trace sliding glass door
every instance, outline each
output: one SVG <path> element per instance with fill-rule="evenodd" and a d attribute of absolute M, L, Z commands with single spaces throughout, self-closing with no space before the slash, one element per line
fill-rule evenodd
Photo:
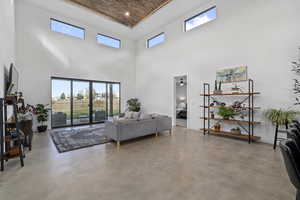
<path fill-rule="evenodd" d="M 74 125 L 85 124 L 89 124 L 90 122 L 90 108 L 89 110 L 90 104 L 90 92 L 89 87 L 90 89 L 90 83 L 87 81 L 73 81 L 72 92 L 73 96 L 72 100 L 72 119 Z"/>
<path fill-rule="evenodd" d="M 54 79 L 52 81 L 52 127 L 56 127 L 67 126 L 71 125 L 71 82 L 70 80 Z"/>
<path fill-rule="evenodd" d="M 109 116 L 119 115 L 120 111 L 120 85 L 118 84 L 112 83 L 108 85 L 108 102 L 109 100 L 108 106 L 109 104 L 108 112 Z"/>
<path fill-rule="evenodd" d="M 107 82 L 86 80 L 70 79 L 62 78 L 52 78 L 51 82 L 52 82 L 52 128 L 60 127 L 64 127 L 104 122 L 109 116 L 119 115 L 120 111 L 120 83 Z"/>
<path fill-rule="evenodd" d="M 102 122 L 106 120 L 107 116 L 107 102 L 108 104 L 107 97 L 107 84 L 105 83 L 94 82 L 92 83 L 93 93 L 93 104 L 92 111 L 93 109 L 93 114 L 92 118 L 93 122 Z"/>

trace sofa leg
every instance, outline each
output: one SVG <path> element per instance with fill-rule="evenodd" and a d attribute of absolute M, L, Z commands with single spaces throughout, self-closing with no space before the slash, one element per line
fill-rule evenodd
<path fill-rule="evenodd" d="M 117 141 L 117 148 L 119 151 L 120 147 L 120 141 Z"/>

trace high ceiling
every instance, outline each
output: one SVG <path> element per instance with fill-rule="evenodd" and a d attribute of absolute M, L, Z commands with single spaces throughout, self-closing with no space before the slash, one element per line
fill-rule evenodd
<path fill-rule="evenodd" d="M 187 18 L 192 16 L 190 15 L 185 16 L 188 13 L 194 10 L 207 3 L 213 0 L 173 0 L 165 6 L 164 6 L 152 15 L 150 15 L 144 20 L 132 28 L 119 23 L 95 12 L 88 9 L 83 9 L 82 6 L 78 6 L 78 4 L 68 2 L 65 0 L 23 0 L 21 1 L 15 1 L 19 4 L 25 4 L 29 6 L 33 5 L 43 9 L 49 12 L 49 17 L 57 17 L 57 15 L 65 17 L 76 20 L 84 24 L 92 26 L 101 30 L 106 30 L 105 34 L 110 34 L 113 36 L 118 37 L 122 36 L 130 39 L 137 40 L 144 36 L 165 25 L 180 17 L 184 16 Z M 118 0 L 121 1 L 128 1 L 126 0 Z M 57 18 L 63 20 L 65 19 L 61 18 Z M 143 1 L 141 0 L 135 0 L 138 1 Z M 109 1 L 111 0 L 104 0 Z"/>
<path fill-rule="evenodd" d="M 105 16 L 115 21 L 130 27 L 134 27 L 136 25 L 141 21 L 155 12 L 173 0 L 65 0 L 74 3 L 78 5 L 89 9 L 97 13 Z"/>

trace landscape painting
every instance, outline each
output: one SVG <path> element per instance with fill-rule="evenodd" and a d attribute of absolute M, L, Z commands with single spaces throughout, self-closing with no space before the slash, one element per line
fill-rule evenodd
<path fill-rule="evenodd" d="M 247 66 L 240 66 L 242 67 L 229 68 L 225 69 L 221 69 L 217 70 L 216 76 L 216 80 L 219 82 L 226 83 L 238 82 L 243 81 L 247 81 Z"/>

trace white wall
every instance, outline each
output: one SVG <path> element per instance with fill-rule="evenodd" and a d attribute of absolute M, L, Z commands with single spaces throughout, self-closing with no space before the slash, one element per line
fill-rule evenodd
<path fill-rule="evenodd" d="M 9 67 L 10 63 L 14 63 L 15 59 L 15 17 L 14 15 L 15 11 L 14 4 L 14 0 L 1 0 L 0 3 L 0 25 L 1 29 L 0 34 L 0 97 L 3 97 L 4 93 L 4 67 Z"/>
<path fill-rule="evenodd" d="M 121 82 L 121 89 L 122 109 L 124 109 L 126 100 L 135 96 L 135 47 L 133 41 L 127 39 L 115 33 L 111 33 L 88 25 L 75 20 L 58 15 L 19 0 L 16 4 L 16 61 L 20 71 L 20 90 L 24 92 L 25 99 L 27 103 L 34 104 L 40 103 L 49 104 L 51 97 L 50 91 L 51 87 L 50 80 L 51 76 L 97 80 L 108 81 L 116 81 Z M 54 18 L 69 23 L 82 27 L 86 29 L 86 38 L 83 40 L 50 31 L 50 18 Z M 122 40 L 122 49 L 115 49 L 103 46 L 96 43 L 96 34 L 99 33 L 109 35 Z M 110 29 L 107 26 L 105 30 Z"/>
<path fill-rule="evenodd" d="M 279 1 L 275 0 L 254 0 L 250 1 L 228 0 L 215 0 L 196 9 L 177 19 L 172 23 L 162 27 L 138 41 L 136 62 L 137 74 L 137 93 L 146 111 L 163 113 L 171 116 L 173 112 L 173 77 L 182 74 L 188 74 L 188 104 L 189 119 L 188 127 L 192 129 L 198 129 L 202 127 L 202 120 L 199 119 L 202 113 L 200 106 L 202 102 L 201 94 L 204 82 L 214 83 L 216 69 L 245 65 L 249 66 L 249 78 L 254 79 L 256 90 L 262 93 L 256 99 L 257 105 L 265 109 L 273 107 L 278 108 L 285 108 L 292 104 L 292 79 L 294 75 L 291 71 L 291 62 L 300 56 L 297 49 L 300 44 L 300 28 L 299 24 L 300 14 L 300 1 L 296 0 Z M 218 19 L 201 27 L 187 33 L 183 32 L 183 21 L 188 18 L 214 5 L 218 8 Z M 161 32 L 165 32 L 167 38 L 165 43 L 151 49 L 145 49 L 145 43 L 146 39 Z M 262 136 L 262 141 L 272 143 L 274 132 L 271 125 L 266 122 L 256 130 L 256 135 Z M 262 120 L 261 110 L 256 116 L 257 120 Z"/>

